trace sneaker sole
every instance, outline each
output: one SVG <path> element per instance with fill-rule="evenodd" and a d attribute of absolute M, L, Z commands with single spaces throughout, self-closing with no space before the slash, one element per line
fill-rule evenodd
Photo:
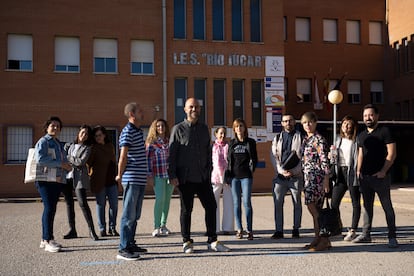
<path fill-rule="evenodd" d="M 60 251 L 60 248 L 54 249 L 50 250 L 52 249 L 46 249 L 45 247 L 45 252 L 56 253 Z"/>
<path fill-rule="evenodd" d="M 140 260 L 140 256 L 139 256 L 135 258 L 131 258 L 125 257 L 121 255 L 117 255 L 116 259 L 117 258 L 119 260 L 134 261 L 138 260 L 139 258 Z"/>

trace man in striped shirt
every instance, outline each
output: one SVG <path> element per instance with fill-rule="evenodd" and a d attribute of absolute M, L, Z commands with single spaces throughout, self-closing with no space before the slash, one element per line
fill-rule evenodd
<path fill-rule="evenodd" d="M 128 260 L 136 260 L 140 257 L 139 253 L 146 252 L 147 250 L 136 245 L 135 242 L 135 237 L 137 222 L 141 216 L 141 212 L 147 180 L 147 168 L 145 148 L 142 129 L 138 126 L 143 117 L 140 107 L 135 103 L 128 103 L 124 109 L 124 115 L 128 118 L 128 122 L 121 132 L 119 140 L 120 152 L 118 167 L 118 173 L 116 177 L 117 184 L 122 184 L 123 190 L 123 210 L 120 228 L 120 244 L 117 259 Z"/>

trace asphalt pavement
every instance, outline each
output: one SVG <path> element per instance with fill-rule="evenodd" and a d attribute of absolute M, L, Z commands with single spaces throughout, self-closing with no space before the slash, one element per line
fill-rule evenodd
<path fill-rule="evenodd" d="M 76 205 L 76 220 L 79 239 L 63 240 L 62 236 L 67 232 L 66 209 L 63 200 L 59 201 L 55 222 L 55 237 L 63 246 L 62 251 L 58 253 L 48 253 L 40 248 L 42 204 L 39 199 L 0 199 L 0 235 L 1 239 L 0 256 L 0 275 L 197 275 L 390 275 L 414 275 L 414 185 L 394 185 L 391 192 L 396 216 L 398 240 L 401 246 L 393 250 L 387 247 L 387 230 L 384 213 L 379 202 L 375 202 L 372 243 L 366 244 L 356 244 L 343 241 L 341 236 L 332 237 L 332 249 L 324 252 L 309 252 L 302 247 L 312 240 L 312 219 L 307 209 L 304 205 L 301 233 L 301 238 L 291 239 L 293 211 L 290 196 L 286 195 L 285 206 L 285 238 L 278 240 L 269 239 L 274 231 L 273 208 L 273 200 L 270 194 L 256 194 L 252 197 L 254 240 L 250 241 L 246 239 L 239 240 L 232 236 L 219 236 L 219 240 L 232 249 L 232 252 L 220 253 L 207 251 L 203 208 L 196 198 L 192 220 L 192 230 L 195 243 L 195 253 L 186 255 L 182 251 L 182 240 L 179 231 L 179 200 L 176 195 L 171 201 L 170 213 L 167 226 L 173 233 L 167 237 L 152 237 L 154 199 L 150 196 L 144 199 L 142 216 L 138 223 L 136 238 L 138 245 L 148 249 L 148 253 L 142 255 L 139 261 L 121 261 L 116 259 L 119 237 L 106 237 L 94 242 L 88 236 L 88 229 L 80 208 Z M 344 233 L 351 220 L 352 206 L 347 192 L 341 206 L 341 215 L 344 226 Z M 91 199 L 89 203 L 96 223 L 95 201 Z M 122 201 L 120 199 L 117 230 L 122 210 Z M 243 224 L 245 220 L 243 212 Z"/>

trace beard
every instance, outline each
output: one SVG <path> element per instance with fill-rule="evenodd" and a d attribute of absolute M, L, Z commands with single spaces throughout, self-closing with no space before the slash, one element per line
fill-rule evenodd
<path fill-rule="evenodd" d="M 370 128 L 376 127 L 375 126 L 377 123 L 377 121 L 373 120 L 367 120 L 366 122 L 365 120 L 365 125 Z"/>

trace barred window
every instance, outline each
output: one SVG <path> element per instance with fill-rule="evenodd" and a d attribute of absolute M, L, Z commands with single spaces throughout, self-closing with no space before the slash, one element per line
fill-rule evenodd
<path fill-rule="evenodd" d="M 18 164 L 23 163 L 27 160 L 28 149 L 33 146 L 33 129 L 30 127 L 15 127 L 11 126 L 6 129 L 7 135 L 7 163 L 14 163 Z"/>
<path fill-rule="evenodd" d="M 70 143 L 74 141 L 79 131 L 79 127 L 64 127 L 61 132 L 58 138 L 61 142 Z"/>

